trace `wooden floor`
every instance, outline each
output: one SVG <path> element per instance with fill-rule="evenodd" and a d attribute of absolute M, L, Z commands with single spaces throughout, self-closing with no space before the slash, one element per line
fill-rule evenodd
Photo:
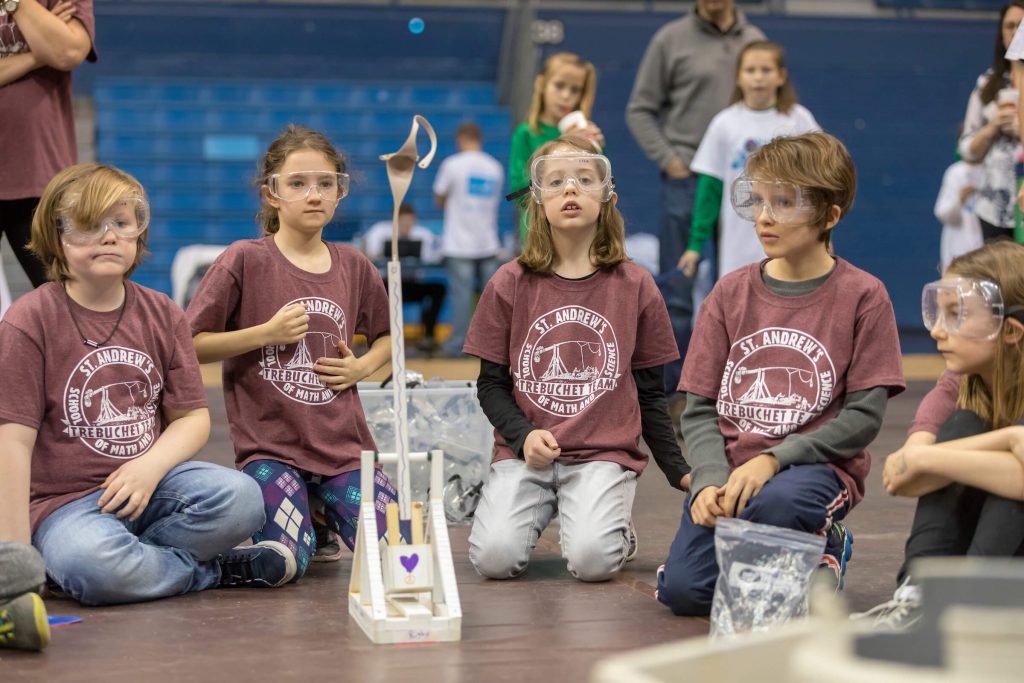
<path fill-rule="evenodd" d="M 468 527 L 452 527 L 452 540 L 464 614 L 461 643 L 412 646 L 372 646 L 348 615 L 346 597 L 351 556 L 332 564 L 315 564 L 301 581 L 278 590 L 213 590 L 146 604 L 87 609 L 67 599 L 47 602 L 51 614 L 82 616 L 82 623 L 54 629 L 52 646 L 42 654 L 0 652 L 0 681 L 274 681 L 301 680 L 456 682 L 547 680 L 585 681 L 594 662 L 612 653 L 707 633 L 707 620 L 674 617 L 653 598 L 654 572 L 664 557 L 679 520 L 683 495 L 669 487 L 656 466 L 640 479 L 634 512 L 640 545 L 639 556 L 613 582 L 583 585 L 570 577 L 557 549 L 557 530 L 549 529 L 541 540 L 526 576 L 503 583 L 478 578 L 465 556 Z M 880 460 L 902 442 L 916 405 L 933 382 L 921 380 L 890 402 L 884 428 L 872 449 L 876 457 L 866 499 L 848 519 L 855 537 L 854 557 L 848 571 L 846 597 L 854 610 L 864 609 L 890 597 L 913 509 L 912 501 L 887 497 L 882 489 Z M 214 436 L 199 457 L 228 465 L 232 459 L 220 388 L 208 388 L 215 423 Z M 474 369 L 452 365 L 453 373 L 474 376 Z"/>

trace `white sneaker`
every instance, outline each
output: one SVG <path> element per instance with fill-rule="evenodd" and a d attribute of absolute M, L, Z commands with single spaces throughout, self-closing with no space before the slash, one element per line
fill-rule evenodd
<path fill-rule="evenodd" d="M 921 588 L 910 583 L 910 577 L 907 577 L 895 591 L 892 599 L 876 606 L 865 612 L 850 615 L 855 619 L 870 619 L 872 628 L 880 630 L 893 631 L 905 631 L 921 620 L 922 613 Z"/>

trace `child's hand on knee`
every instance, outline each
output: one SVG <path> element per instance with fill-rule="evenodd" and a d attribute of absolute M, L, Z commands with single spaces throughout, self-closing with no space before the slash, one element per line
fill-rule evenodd
<path fill-rule="evenodd" d="M 724 516 L 724 512 L 720 504 L 719 496 L 724 489 L 714 486 L 707 486 L 698 493 L 691 504 L 691 517 L 696 524 L 707 527 L 714 527 L 717 517 Z"/>
<path fill-rule="evenodd" d="M 529 433 L 524 443 L 523 450 L 526 463 L 529 467 L 540 468 L 549 466 L 560 454 L 560 449 L 555 438 L 549 431 L 538 429 Z"/>
<path fill-rule="evenodd" d="M 724 488 L 722 506 L 725 516 L 738 517 L 746 506 L 749 500 L 758 494 L 765 484 L 779 471 L 780 466 L 778 461 L 773 455 L 762 453 L 736 468 L 732 472 Z"/>
<path fill-rule="evenodd" d="M 153 493 L 166 473 L 166 469 L 159 464 L 151 461 L 141 456 L 122 465 L 108 476 L 100 487 L 105 490 L 97 502 L 103 513 L 115 513 L 118 518 L 126 518 L 134 522 L 145 510 Z"/>

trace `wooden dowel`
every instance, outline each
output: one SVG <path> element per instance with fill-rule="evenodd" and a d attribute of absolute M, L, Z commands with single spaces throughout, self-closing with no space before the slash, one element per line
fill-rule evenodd
<path fill-rule="evenodd" d="M 386 515 L 388 542 L 389 546 L 395 546 L 400 545 L 401 540 L 399 520 L 399 507 L 397 503 L 391 502 L 386 505 Z"/>
<path fill-rule="evenodd" d="M 418 501 L 413 503 L 411 511 L 411 518 L 410 522 L 411 530 L 411 543 L 415 545 L 423 544 L 423 503 Z"/>

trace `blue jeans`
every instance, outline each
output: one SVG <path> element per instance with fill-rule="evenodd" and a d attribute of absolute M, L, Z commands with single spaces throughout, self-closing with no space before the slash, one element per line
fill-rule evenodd
<path fill-rule="evenodd" d="M 666 395 L 670 396 L 676 391 L 692 330 L 693 306 L 693 278 L 686 276 L 676 267 L 688 244 L 693 215 L 697 181 L 695 174 L 683 179 L 672 179 L 663 174 L 661 189 L 661 213 L 659 231 L 659 288 L 665 301 L 679 353 L 681 358 L 665 365 L 665 383 Z"/>
<path fill-rule="evenodd" d="M 94 605 L 140 602 L 217 586 L 221 573 L 216 557 L 243 541 L 264 524 L 263 502 L 258 484 L 245 474 L 209 463 L 189 461 L 175 466 L 159 483 L 142 515 L 133 522 L 100 511 L 98 504 L 102 489 L 63 506 L 46 517 L 33 536 L 33 543 L 43 556 L 48 574 L 62 590 L 83 604 Z"/>
<path fill-rule="evenodd" d="M 467 258 L 445 257 L 445 266 L 449 283 L 448 290 L 450 299 L 452 318 L 452 330 L 441 350 L 448 356 L 461 356 L 465 339 L 473 312 L 473 296 L 476 291 L 482 291 L 499 266 L 498 261 L 494 256 L 479 258 Z"/>
<path fill-rule="evenodd" d="M 766 483 L 760 492 L 749 500 L 739 517 L 748 521 L 812 533 L 825 533 L 833 522 L 844 518 L 849 509 L 845 489 L 836 473 L 826 464 L 792 466 L 781 471 Z M 664 571 L 659 573 L 657 591 L 658 600 L 670 607 L 675 614 L 683 616 L 708 616 L 719 571 L 715 554 L 714 529 L 698 525 L 693 522 L 690 511 L 691 497 L 687 496 L 680 524 L 664 565 Z M 826 546 L 825 552 L 834 556 L 842 552 L 842 548 Z"/>

